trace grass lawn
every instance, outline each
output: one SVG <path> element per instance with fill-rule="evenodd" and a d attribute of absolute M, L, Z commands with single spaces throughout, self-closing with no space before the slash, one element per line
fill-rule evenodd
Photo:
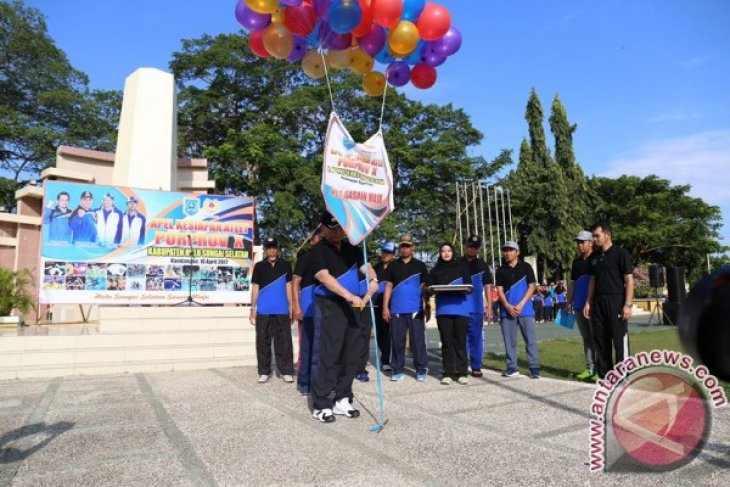
<path fill-rule="evenodd" d="M 546 340 L 538 343 L 541 367 L 541 376 L 578 381 L 575 376 L 585 369 L 582 340 L 578 338 Z M 639 332 L 632 332 L 630 336 L 630 347 L 632 356 L 641 351 L 648 351 L 656 349 L 683 351 L 676 329 L 664 329 Z M 497 355 L 492 352 L 485 355 L 484 366 L 489 369 L 500 371 L 505 369 L 505 362 L 504 355 Z M 527 372 L 527 363 L 524 345 L 520 341 L 518 357 L 518 365 L 523 372 Z M 730 383 L 720 381 L 727 396 L 730 397 Z"/>

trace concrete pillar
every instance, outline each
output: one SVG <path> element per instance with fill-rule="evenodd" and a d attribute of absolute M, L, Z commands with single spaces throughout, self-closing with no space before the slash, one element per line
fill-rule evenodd
<path fill-rule="evenodd" d="M 146 189 L 170 191 L 176 187 L 177 175 L 177 99 L 174 78 L 171 74 L 152 68 L 139 68 L 125 80 L 124 96 L 119 126 L 113 176 L 113 184 L 117 186 L 126 186 Z"/>

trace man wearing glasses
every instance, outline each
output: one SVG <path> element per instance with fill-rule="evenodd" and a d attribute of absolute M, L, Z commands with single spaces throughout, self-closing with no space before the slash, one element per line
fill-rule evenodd
<path fill-rule="evenodd" d="M 501 326 L 506 352 L 506 370 L 502 373 L 502 377 L 512 377 L 520 375 L 517 366 L 517 329 L 519 328 L 525 343 L 528 358 L 529 376 L 533 379 L 540 379 L 539 357 L 534 325 L 534 308 L 531 301 L 535 289 L 536 281 L 533 269 L 530 265 L 518 259 L 519 253 L 519 245 L 513 241 L 508 241 L 502 247 L 505 264 L 499 267 L 496 273 L 496 285 L 501 305 Z"/>
<path fill-rule="evenodd" d="M 633 264 L 629 252 L 623 248 L 612 244 L 612 228 L 607 224 L 601 223 L 593 226 L 592 233 L 595 243 L 600 249 L 591 260 L 591 278 L 589 283 L 587 300 L 583 309 L 583 314 L 586 319 L 590 319 L 596 348 L 596 372 L 602 379 L 613 367 L 612 344 L 615 349 L 616 363 L 623 361 L 629 353 L 628 332 L 628 321 L 633 313 L 631 309 L 634 295 Z"/>

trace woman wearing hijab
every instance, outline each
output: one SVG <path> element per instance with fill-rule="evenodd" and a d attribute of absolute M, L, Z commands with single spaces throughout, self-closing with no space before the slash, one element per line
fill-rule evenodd
<path fill-rule="evenodd" d="M 467 371 L 467 363 L 466 338 L 468 328 L 469 304 L 466 294 L 462 291 L 444 291 L 436 294 L 436 318 L 442 344 L 442 355 L 444 374 L 441 383 L 448 386 L 455 380 L 460 384 L 464 385 L 468 384 Z M 428 285 L 461 285 L 472 283 L 469 269 L 462 260 L 456 258 L 455 248 L 449 243 L 443 243 L 440 247 L 438 260 L 435 266 L 430 272 Z"/>

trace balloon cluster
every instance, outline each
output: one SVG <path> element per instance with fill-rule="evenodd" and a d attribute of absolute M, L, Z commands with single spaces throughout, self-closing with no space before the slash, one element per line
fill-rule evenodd
<path fill-rule="evenodd" d="M 460 32 L 452 26 L 449 11 L 443 6 L 423 0 L 238 0 L 235 11 L 238 22 L 248 31 L 251 50 L 260 57 L 273 57 L 291 62 L 301 62 L 303 72 L 310 78 L 317 79 L 325 76 L 325 68 L 320 51 L 325 54 L 324 58 L 328 68 L 346 69 L 363 76 L 363 89 L 368 95 L 379 96 L 383 94 L 386 82 L 395 87 L 405 86 L 410 81 L 416 88 L 427 89 L 435 84 L 437 77 L 436 68 L 459 50 L 462 40 Z M 376 61 L 386 67 L 381 71 L 374 70 Z"/>

